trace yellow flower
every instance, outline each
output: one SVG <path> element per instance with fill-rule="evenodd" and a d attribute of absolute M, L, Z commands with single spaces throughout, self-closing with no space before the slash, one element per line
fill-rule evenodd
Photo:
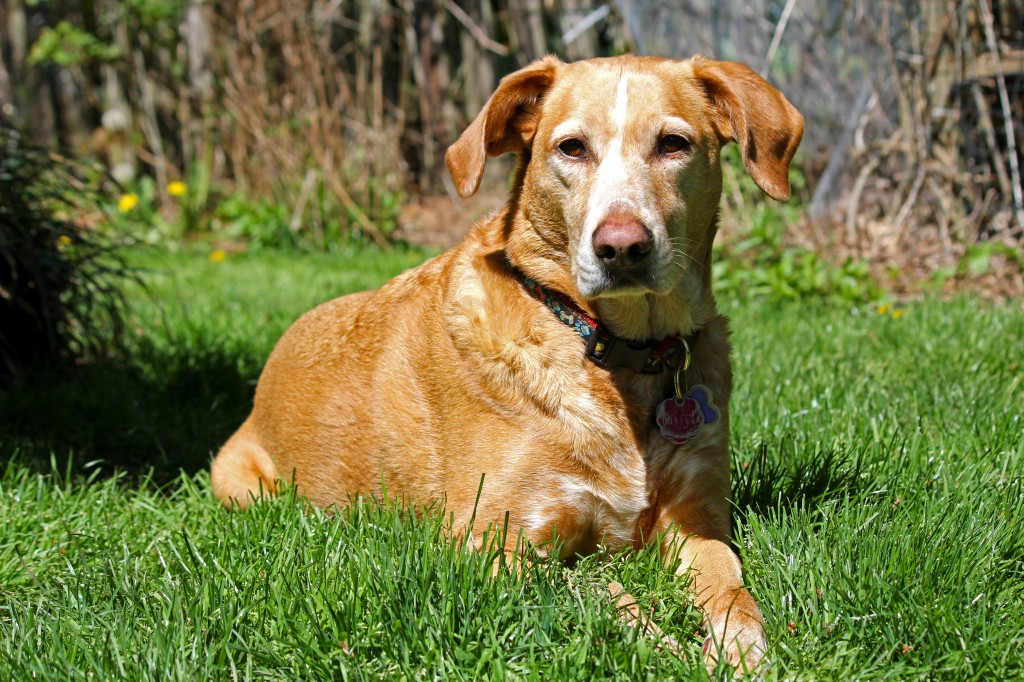
<path fill-rule="evenodd" d="M 898 319 L 899 318 L 903 315 L 903 311 L 899 310 L 900 309 L 896 309 L 892 311 L 891 315 L 894 319 Z"/>
<path fill-rule="evenodd" d="M 884 304 L 877 307 L 876 312 L 880 315 L 884 315 L 890 311 L 891 307 L 889 304 Z"/>
<path fill-rule="evenodd" d="M 137 206 L 139 199 L 137 195 L 133 193 L 128 193 L 121 196 L 118 203 L 119 210 L 123 213 L 127 213 Z"/>
<path fill-rule="evenodd" d="M 209 261 L 215 263 L 219 263 L 224 262 L 227 258 L 227 253 L 222 249 L 215 249 L 210 253 L 208 257 Z"/>
<path fill-rule="evenodd" d="M 184 195 L 187 191 L 187 187 L 185 183 L 180 181 L 172 181 L 167 186 L 167 192 L 172 196 L 179 197 Z"/>
<path fill-rule="evenodd" d="M 58 239 L 58 249 L 62 250 L 71 244 L 71 238 L 67 235 L 61 235 Z"/>

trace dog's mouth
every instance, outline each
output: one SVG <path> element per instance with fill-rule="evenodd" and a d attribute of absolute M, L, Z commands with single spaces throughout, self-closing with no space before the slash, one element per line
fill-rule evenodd
<path fill-rule="evenodd" d="M 663 294 L 671 290 L 672 286 L 665 275 L 664 269 L 654 263 L 640 267 L 626 268 L 606 267 L 600 264 L 591 264 L 590 268 L 580 267 L 576 275 L 577 285 L 581 294 L 587 298 L 634 296 L 652 293 Z"/>

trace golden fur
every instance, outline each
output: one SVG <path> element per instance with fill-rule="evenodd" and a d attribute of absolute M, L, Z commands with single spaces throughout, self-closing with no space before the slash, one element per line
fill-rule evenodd
<path fill-rule="evenodd" d="M 550 56 L 508 76 L 445 158 L 458 190 L 466 197 L 477 190 L 487 157 L 514 151 L 521 159 L 508 205 L 477 225 L 460 246 L 399 276 L 378 290 L 335 299 L 306 314 L 286 332 L 271 355 L 258 384 L 252 414 L 220 451 L 210 472 L 215 495 L 245 507 L 255 496 L 291 479 L 318 506 L 345 502 L 351 493 L 387 492 L 423 503 L 444 502 L 459 532 L 468 532 L 481 475 L 487 475 L 476 511 L 478 529 L 509 516 L 510 530 L 522 529 L 538 545 L 557 533 L 564 555 L 642 545 L 664 536 L 665 557 L 678 557 L 677 572 L 689 575 L 709 631 L 733 665 L 755 666 L 765 648 L 761 612 L 742 584 L 740 563 L 730 548 L 728 410 L 732 382 L 728 324 L 717 311 L 710 285 L 710 259 L 721 187 L 720 147 L 731 139 L 740 142 L 745 164 L 759 186 L 778 200 L 789 196 L 788 165 L 802 135 L 802 118 L 781 94 L 744 66 L 698 58 L 686 61 L 625 57 L 564 64 Z M 686 382 L 708 386 L 723 417 L 682 447 L 662 436 L 653 420 L 655 406 L 673 393 L 672 374 L 638 375 L 627 369 L 603 369 L 586 358 L 581 338 L 526 292 L 512 268 L 569 297 L 621 337 L 645 340 L 698 333 Z M 645 226 L 655 248 L 643 281 L 617 286 L 593 255 L 592 236 L 615 213 Z M 686 137 L 684 153 L 661 153 L 657 145 L 666 133 Z M 570 137 L 586 144 L 588 157 L 568 159 L 558 145 Z"/>

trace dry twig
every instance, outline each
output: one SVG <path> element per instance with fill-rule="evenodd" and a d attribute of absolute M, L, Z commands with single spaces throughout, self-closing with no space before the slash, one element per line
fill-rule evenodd
<path fill-rule="evenodd" d="M 986 39 L 995 68 L 996 80 L 1003 112 L 1008 157 L 1012 179 L 1012 197 L 1018 225 L 1024 231 L 1024 196 L 1022 196 L 1022 185 L 1013 122 L 1013 114 L 1010 104 L 998 46 L 993 26 L 994 22 L 991 9 L 988 4 L 989 0 L 978 0 Z"/>
<path fill-rule="evenodd" d="M 510 52 L 509 48 L 491 39 L 477 23 L 461 8 L 452 0 L 445 0 L 445 7 L 470 33 L 481 46 L 500 56 L 507 56 Z"/>
<path fill-rule="evenodd" d="M 760 74 L 764 78 L 766 78 L 773 62 L 784 32 L 796 3 L 796 0 L 787 0 L 786 4 L 774 31 L 771 43 L 768 49 L 764 64 Z"/>

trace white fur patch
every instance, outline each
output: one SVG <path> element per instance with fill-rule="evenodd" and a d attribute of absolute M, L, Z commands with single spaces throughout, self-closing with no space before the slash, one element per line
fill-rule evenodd
<path fill-rule="evenodd" d="M 539 506 L 526 516 L 526 525 L 535 534 L 545 535 L 550 531 L 555 515 L 554 510 L 569 508 L 575 511 L 580 530 L 586 533 L 595 532 L 600 533 L 608 544 L 617 544 L 629 541 L 635 529 L 638 516 L 647 505 L 645 481 L 639 480 L 629 487 L 616 486 L 607 492 L 580 477 L 568 475 L 554 477 L 552 481 L 555 492 L 545 506 Z M 575 546 L 582 537 L 568 537 L 561 534 L 561 539 L 569 546 Z"/>
<path fill-rule="evenodd" d="M 694 129 L 692 125 L 683 119 L 678 117 L 670 116 L 665 119 L 665 126 L 666 132 L 669 132 L 683 135 L 688 137 L 694 135 Z"/>
<path fill-rule="evenodd" d="M 611 113 L 612 119 L 615 123 L 617 127 L 618 134 L 620 138 L 626 124 L 628 112 L 628 94 L 627 89 L 628 77 L 622 74 L 618 83 L 616 97 L 616 101 Z"/>
<path fill-rule="evenodd" d="M 558 124 L 552 132 L 552 139 L 555 140 L 567 139 L 573 137 L 580 136 L 580 131 L 583 127 L 582 121 L 574 119 L 569 119 Z"/>
<path fill-rule="evenodd" d="M 617 202 L 630 203 L 625 201 L 628 178 L 626 163 L 622 151 L 623 140 L 628 114 L 627 76 L 623 75 L 619 81 L 615 104 L 610 111 L 610 115 L 617 128 L 604 150 L 588 202 L 587 218 L 582 237 L 581 252 L 590 252 L 586 247 L 592 242 L 594 231 L 607 212 L 610 205 Z"/>

